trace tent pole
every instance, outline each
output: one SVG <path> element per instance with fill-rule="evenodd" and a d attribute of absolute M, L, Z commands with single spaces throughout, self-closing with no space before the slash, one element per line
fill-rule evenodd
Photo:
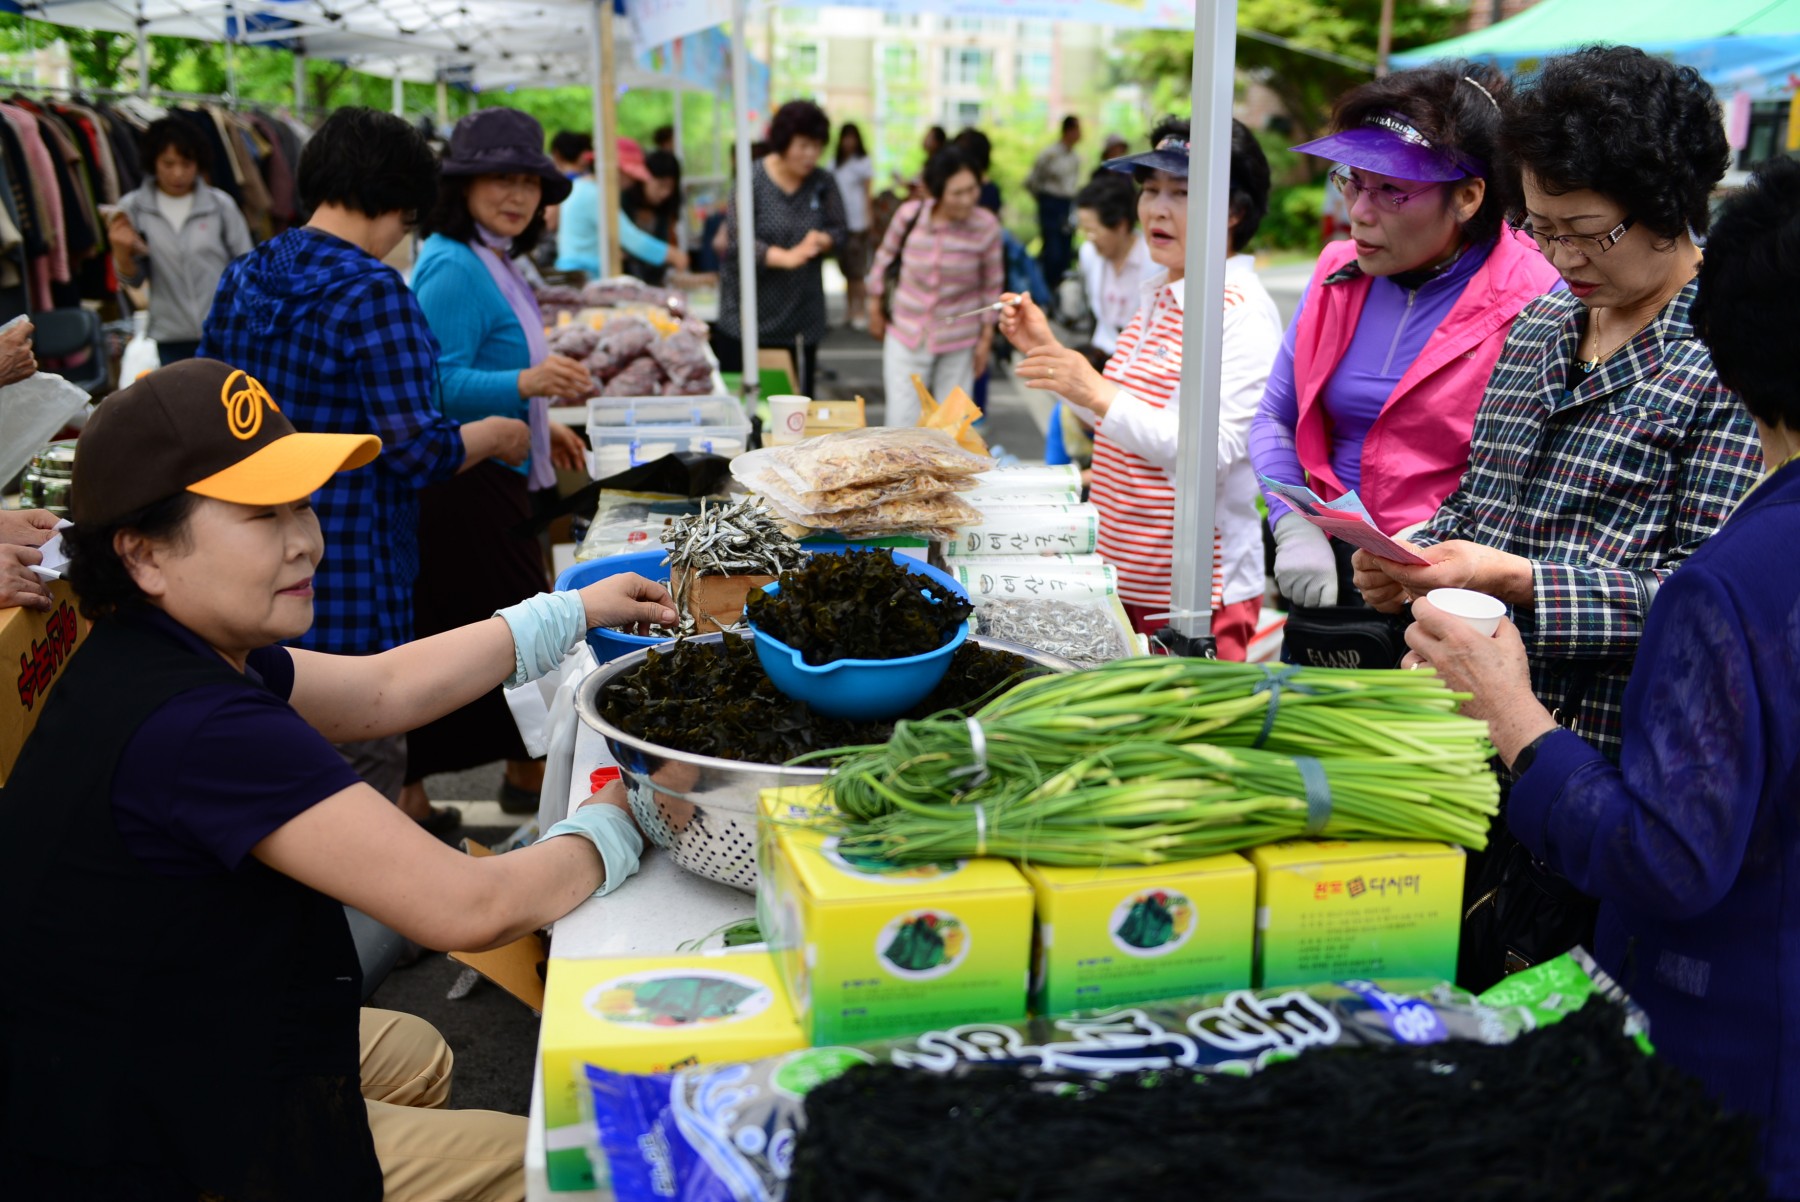
<path fill-rule="evenodd" d="M 444 67 L 440 64 L 439 72 L 435 90 L 437 124 L 441 133 L 447 131 L 451 125 L 448 87 L 444 72 Z"/>
<path fill-rule="evenodd" d="M 304 120 L 307 101 L 307 62 L 304 48 L 298 48 L 294 51 L 293 62 L 293 102 L 295 114 L 298 119 Z"/>
<path fill-rule="evenodd" d="M 397 72 L 393 77 L 391 83 L 391 112 L 396 116 L 404 117 L 405 111 L 404 87 L 402 78 Z"/>
<path fill-rule="evenodd" d="M 748 0 L 732 0 L 732 89 L 735 136 L 736 201 L 737 225 L 736 249 L 740 282 L 740 338 L 742 349 L 742 397 L 747 413 L 755 414 L 760 382 L 759 325 L 755 252 L 755 223 L 751 149 L 752 133 L 749 120 L 748 21 Z"/>
<path fill-rule="evenodd" d="M 226 98 L 228 104 L 234 104 L 237 96 L 237 76 L 235 54 L 235 47 L 238 34 L 237 28 L 236 5 L 229 2 L 226 7 L 227 23 L 227 34 L 224 47 L 225 63 L 227 79 Z"/>
<path fill-rule="evenodd" d="M 591 68 L 593 77 L 590 92 L 592 111 L 597 217 L 597 258 L 603 273 L 611 260 L 616 233 L 609 221 L 611 209 L 609 198 L 617 186 L 616 143 L 606 141 L 607 106 L 605 96 L 613 81 L 605 69 L 605 55 L 603 51 L 604 30 L 611 7 L 611 0 L 595 0 L 593 21 L 590 27 Z"/>
<path fill-rule="evenodd" d="M 1176 502 L 1170 626 L 1187 640 L 1183 654 L 1211 653 L 1211 608 L 1219 430 L 1225 264 L 1221 249 L 1228 221 L 1230 144 L 1235 62 L 1236 0 L 1196 0 L 1192 112 L 1180 402 L 1182 417 L 1178 429 Z"/>
<path fill-rule="evenodd" d="M 618 135 L 617 122 L 618 79 L 614 27 L 614 6 L 611 0 L 602 0 L 597 9 L 602 71 L 605 87 L 600 94 L 602 124 L 596 129 L 596 140 L 603 142 L 609 149 L 609 162 L 615 153 Z M 610 231 L 614 228 L 614 206 L 619 203 L 616 172 L 605 177 L 597 177 L 597 191 L 601 204 L 600 215 L 603 229 Z M 600 260 L 608 276 L 616 276 L 622 273 L 622 248 L 617 237 L 608 237 L 602 244 L 604 252 Z"/>
<path fill-rule="evenodd" d="M 136 51 L 138 70 L 138 93 L 140 97 L 148 97 L 150 90 L 150 48 L 147 31 L 148 21 L 145 14 L 145 0 L 138 0 L 136 27 Z"/>

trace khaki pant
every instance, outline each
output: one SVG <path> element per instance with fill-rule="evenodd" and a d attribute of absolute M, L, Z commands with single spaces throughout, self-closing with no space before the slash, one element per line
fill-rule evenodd
<path fill-rule="evenodd" d="M 453 1056 L 446 1042 L 428 1022 L 408 1014 L 364 1007 L 361 1013 L 361 1083 L 374 1143 L 383 1172 L 385 1202 L 519 1202 L 525 1195 L 523 1160 L 527 1129 L 525 1117 L 488 1111 L 444 1109 L 449 1099 Z"/>

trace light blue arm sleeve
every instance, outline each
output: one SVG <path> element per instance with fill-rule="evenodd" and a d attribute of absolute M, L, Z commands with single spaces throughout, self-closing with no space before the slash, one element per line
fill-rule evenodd
<path fill-rule="evenodd" d="M 518 323 L 474 253 L 463 248 L 429 248 L 416 264 L 412 286 L 420 306 L 441 348 L 439 363 L 443 389 L 442 404 L 445 415 L 464 423 L 492 416 L 525 417 L 528 403 L 519 395 L 518 376 L 526 364 L 521 353 L 519 366 L 508 368 L 489 367 L 498 339 L 524 347 L 523 332 L 507 330 Z"/>
<path fill-rule="evenodd" d="M 628 219 L 624 214 L 620 213 L 617 220 L 618 233 L 621 247 L 625 253 L 652 266 L 661 266 L 667 262 L 669 245 L 656 238 Z"/>

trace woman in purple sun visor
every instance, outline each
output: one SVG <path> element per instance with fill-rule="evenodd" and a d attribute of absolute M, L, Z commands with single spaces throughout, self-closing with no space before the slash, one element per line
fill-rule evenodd
<path fill-rule="evenodd" d="M 1276 360 L 1249 442 L 1255 471 L 1277 482 L 1307 485 L 1327 501 L 1356 489 L 1376 526 L 1391 534 L 1425 521 L 1455 488 L 1467 463 L 1474 413 L 1514 319 L 1529 301 L 1557 285 L 1557 274 L 1527 239 L 1506 229 L 1505 218 L 1517 208 L 1517 185 L 1494 165 L 1509 83 L 1492 67 L 1463 62 L 1434 65 L 1377 79 L 1345 95 L 1336 106 L 1332 135 L 1294 148 L 1335 162 L 1330 181 L 1348 200 L 1352 237 L 1326 247 Z M 1292 609 L 1283 656 L 1293 662 L 1314 662 L 1309 649 L 1342 667 L 1344 646 L 1357 649 L 1362 667 L 1393 667 L 1404 647 L 1364 605 L 1350 581 L 1349 546 L 1337 544 L 1268 493 L 1277 585 Z M 1364 642 L 1342 640 L 1345 627 L 1374 631 Z"/>

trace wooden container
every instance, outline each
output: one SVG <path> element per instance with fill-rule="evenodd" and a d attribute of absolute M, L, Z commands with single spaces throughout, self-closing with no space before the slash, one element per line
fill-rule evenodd
<path fill-rule="evenodd" d="M 689 585 L 688 606 L 694 618 L 697 633 L 703 634 L 716 632 L 727 626 L 735 625 L 742 620 L 746 597 L 748 593 L 775 581 L 777 577 L 770 575 L 742 575 L 722 576 L 700 575 L 693 578 Z M 679 597 L 692 569 L 676 569 L 671 580 L 671 591 Z"/>

